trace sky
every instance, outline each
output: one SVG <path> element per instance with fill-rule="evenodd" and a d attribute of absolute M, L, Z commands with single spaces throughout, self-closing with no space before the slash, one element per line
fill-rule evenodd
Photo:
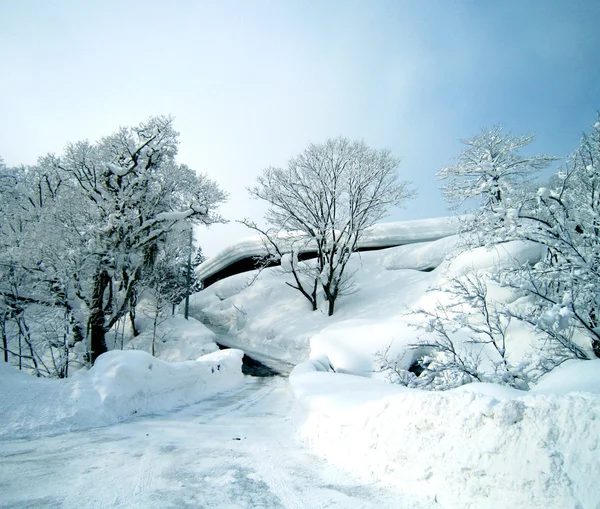
<path fill-rule="evenodd" d="M 246 190 L 268 166 L 283 166 L 310 144 L 339 136 L 362 140 L 374 148 L 389 148 L 401 161 L 400 178 L 411 181 L 419 194 L 402 209 L 391 210 L 388 220 L 397 221 L 449 215 L 434 174 L 451 163 L 461 150 L 460 140 L 476 135 L 482 127 L 499 124 L 516 134 L 536 134 L 530 152 L 565 157 L 577 147 L 581 134 L 594 124 L 600 105 L 600 2 L 596 0 L 486 0 L 306 1 L 286 0 L 218 1 L 0 0 L 0 154 L 7 165 L 34 164 L 41 155 L 60 152 L 69 141 L 96 140 L 122 126 L 136 125 L 153 115 L 173 115 L 180 138 L 178 161 L 212 177 L 230 196 L 220 211 L 231 223 L 199 229 L 196 236 L 208 256 L 252 232 L 234 221 L 246 218 L 260 220 L 266 207 L 250 198 Z"/>

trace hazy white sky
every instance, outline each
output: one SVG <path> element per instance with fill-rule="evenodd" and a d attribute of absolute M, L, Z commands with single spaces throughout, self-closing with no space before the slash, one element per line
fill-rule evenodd
<path fill-rule="evenodd" d="M 222 212 L 230 220 L 262 217 L 262 208 L 249 198 L 245 189 L 267 165 L 281 166 L 309 144 L 337 136 L 361 138 L 376 148 L 388 147 L 403 160 L 399 171 L 418 188 L 420 197 L 390 215 L 390 220 L 418 219 L 448 214 L 433 174 L 461 151 L 458 139 L 473 136 L 482 127 L 500 123 L 516 133 L 536 133 L 533 152 L 564 156 L 576 148 L 580 134 L 592 125 L 600 105 L 600 0 L 493 0 L 299 1 L 224 1 L 0 0 L 0 154 L 8 165 L 31 164 L 47 152 L 61 152 L 67 142 L 87 138 L 94 141 L 123 125 L 134 125 L 155 114 L 172 114 L 181 133 L 179 161 L 211 176 L 231 195 Z M 201 230 L 199 240 L 208 255 L 249 232 L 241 226 L 232 224 Z"/>

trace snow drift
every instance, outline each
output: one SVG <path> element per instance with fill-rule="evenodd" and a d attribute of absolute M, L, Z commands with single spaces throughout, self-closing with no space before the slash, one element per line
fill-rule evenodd
<path fill-rule="evenodd" d="M 600 500 L 598 449 L 600 442 L 600 361 L 576 362 L 546 376 L 537 389 L 528 393 L 489 384 L 473 384 L 442 393 L 413 390 L 354 376 L 322 372 L 323 360 L 317 363 L 311 362 L 297 366 L 290 378 L 292 390 L 303 408 L 300 423 L 300 434 L 318 453 L 339 466 L 363 477 L 380 480 L 401 490 L 429 497 L 444 507 L 528 508 L 535 507 L 560 508 L 572 507 L 595 508 Z M 574 374 L 579 382 L 571 386 Z"/>
<path fill-rule="evenodd" d="M 201 357 L 196 361 L 168 363 L 141 351 L 112 351 L 101 355 L 90 370 L 77 372 L 74 377 L 63 380 L 56 380 L 35 378 L 4 363 L 0 363 L 0 385 L 4 388 L 0 393 L 0 438 L 12 438 L 43 434 L 51 434 L 112 424 L 131 416 L 163 412 L 194 403 L 217 393 L 231 389 L 243 381 L 241 370 L 243 352 L 231 349 L 212 353 Z"/>

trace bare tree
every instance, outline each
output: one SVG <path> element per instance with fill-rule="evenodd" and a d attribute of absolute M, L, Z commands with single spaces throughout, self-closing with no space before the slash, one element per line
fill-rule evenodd
<path fill-rule="evenodd" d="M 333 315 L 336 300 L 348 283 L 347 264 L 365 230 L 383 218 L 391 206 L 401 205 L 415 193 L 408 188 L 408 183 L 399 180 L 397 170 L 399 160 L 391 155 L 390 151 L 370 148 L 362 141 L 351 141 L 345 138 L 335 138 L 321 144 L 312 144 L 303 152 L 289 161 L 287 168 L 267 168 L 259 178 L 257 185 L 249 189 L 250 194 L 267 202 L 270 206 L 265 218 L 273 228 L 269 230 L 260 230 L 250 221 L 244 222 L 269 238 L 267 244 L 273 246 L 278 257 L 289 253 L 291 269 L 294 275 L 297 289 L 317 308 L 317 287 L 321 288 L 328 303 L 328 314 Z M 316 264 L 301 266 L 297 256 L 303 251 L 317 251 Z"/>

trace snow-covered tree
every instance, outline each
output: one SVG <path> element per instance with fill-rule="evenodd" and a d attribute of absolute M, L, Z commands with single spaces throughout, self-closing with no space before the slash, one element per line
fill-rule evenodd
<path fill-rule="evenodd" d="M 57 200 L 62 188 L 62 181 L 56 172 L 44 172 L 38 167 L 4 169 L 0 175 L 0 209 L 3 219 L 0 229 L 0 306 L 3 319 L 3 347 L 5 361 L 11 354 L 21 368 L 30 370 L 37 374 L 62 377 L 67 376 L 69 368 L 68 345 L 83 338 L 76 319 L 69 280 L 71 255 L 68 246 L 68 236 L 62 234 L 62 224 L 58 215 Z M 22 348 L 27 343 L 26 354 Z"/>
<path fill-rule="evenodd" d="M 11 295 L 8 280 L 1 277 L 0 290 L 6 305 L 7 299 L 63 308 L 65 322 L 73 326 L 66 334 L 70 345 L 76 337 L 88 336 L 91 361 L 106 350 L 105 335 L 120 319 L 135 309 L 139 289 L 144 276 L 154 269 L 167 234 L 180 224 L 208 224 L 223 221 L 215 210 L 227 197 L 215 182 L 176 162 L 177 136 L 170 118 L 156 117 L 134 128 L 124 128 L 96 143 L 86 141 L 70 144 L 62 155 L 42 157 L 35 167 L 2 171 L 3 188 L 13 189 L 14 198 L 0 205 L 11 220 L 2 224 L 0 235 L 1 249 L 0 266 L 20 277 L 17 295 Z"/>
<path fill-rule="evenodd" d="M 573 329 L 589 337 L 593 353 L 600 358 L 600 121 L 600 117 L 591 133 L 583 136 L 580 146 L 564 167 L 553 176 L 548 185 L 531 196 L 519 206 L 517 218 L 517 232 L 520 238 L 539 244 L 547 248 L 548 256 L 534 267 L 506 274 L 505 282 L 520 291 L 536 298 L 523 318 L 549 334 L 555 342 L 578 357 L 587 357 L 592 354 L 580 348 L 573 340 Z"/>
<path fill-rule="evenodd" d="M 370 148 L 363 141 L 351 141 L 345 138 L 336 138 L 321 144 L 312 144 L 303 152 L 289 161 L 287 168 L 267 168 L 258 179 L 257 185 L 249 189 L 251 195 L 267 202 L 270 206 L 265 218 L 273 229 L 260 231 L 253 222 L 246 221 L 247 225 L 256 229 L 268 237 L 267 245 L 274 248 L 278 257 L 286 256 L 285 260 L 295 278 L 295 285 L 291 285 L 302 293 L 317 310 L 317 289 L 321 288 L 328 303 L 328 315 L 334 314 L 336 298 L 343 292 L 348 280 L 346 272 L 347 263 L 365 229 L 383 218 L 390 207 L 401 205 L 412 195 L 407 183 L 399 180 L 397 170 L 399 162 L 389 151 Z M 298 261 L 298 257 L 303 251 L 316 251 L 317 257 L 315 266 Z"/>
<path fill-rule="evenodd" d="M 528 156 L 520 154 L 520 150 L 533 142 L 534 136 L 518 136 L 503 132 L 503 127 L 496 126 L 491 128 L 485 128 L 477 135 L 462 142 L 465 146 L 457 158 L 455 164 L 441 169 L 436 175 L 438 179 L 448 181 L 442 188 L 445 197 L 454 209 L 471 204 L 461 222 L 461 231 L 464 235 L 468 245 L 482 245 L 494 240 L 498 234 L 497 229 L 502 228 L 505 217 L 520 198 L 522 192 L 540 170 L 546 168 L 558 158 L 547 156 Z"/>

